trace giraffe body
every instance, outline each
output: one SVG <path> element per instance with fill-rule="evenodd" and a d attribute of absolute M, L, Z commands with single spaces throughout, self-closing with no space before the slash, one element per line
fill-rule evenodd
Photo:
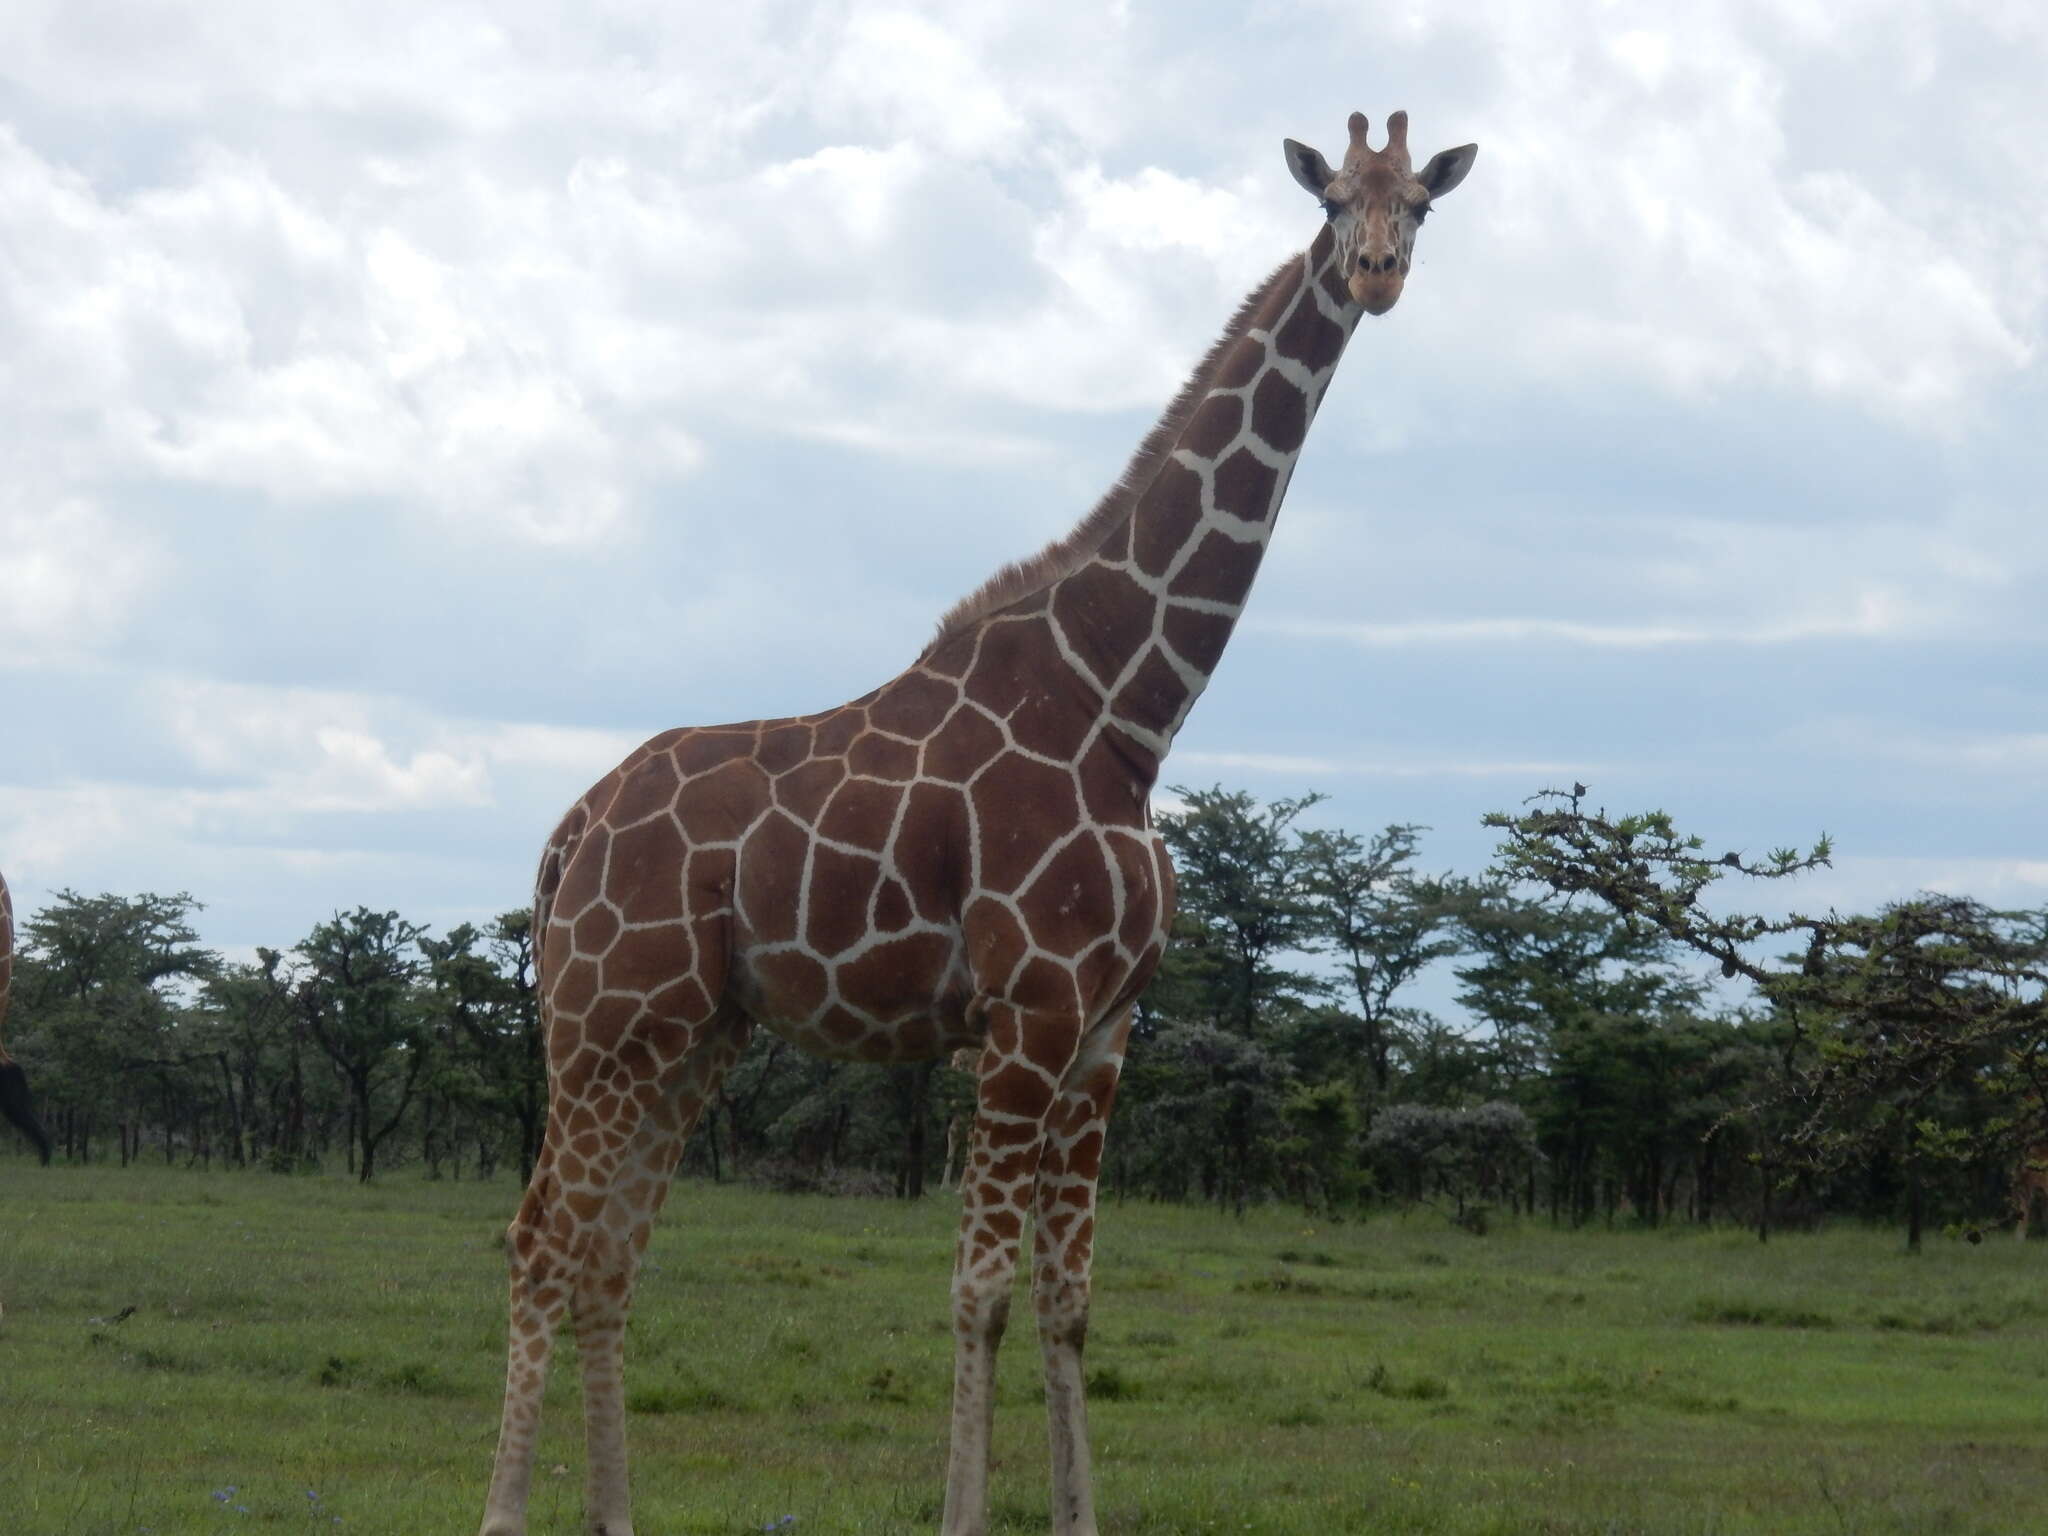
<path fill-rule="evenodd" d="M 0 1115 L 16 1126 L 36 1148 L 42 1161 L 47 1165 L 51 1156 L 51 1142 L 35 1115 L 26 1076 L 0 1043 Z M 4 1029 L 11 1001 L 15 944 L 11 896 L 4 878 L 0 876 L 0 1031 Z"/>
<path fill-rule="evenodd" d="M 1463 177 L 1469 146 L 1410 176 L 1399 113 L 1386 151 L 1367 150 L 1360 116 L 1342 174 L 1290 140 L 1289 164 L 1330 214 L 1314 243 L 1257 287 L 1097 509 L 1037 559 L 1006 569 L 949 613 L 919 661 L 874 692 L 820 715 L 666 732 L 638 749 L 572 806 L 542 855 L 533 932 L 552 1079 L 547 1140 L 508 1240 L 512 1272 L 507 1393 L 484 1536 L 521 1536 L 544 1374 L 557 1324 L 573 1315 L 583 1375 L 587 1448 L 586 1531 L 629 1536 L 620 1347 L 635 1270 L 689 1130 L 756 1024 L 823 1056 L 896 1063 L 973 1050 L 978 1083 L 953 1281 L 955 1365 L 945 1536 L 985 1533 L 995 1365 L 1027 1218 L 1033 1227 L 1032 1294 L 1046 1373 L 1055 1532 L 1095 1533 L 1082 1381 L 1097 1177 L 1134 1003 L 1160 960 L 1172 907 L 1172 870 L 1147 808 L 1161 762 L 1238 618 L 1309 423 L 1358 316 L 1397 295 L 1420 208 Z"/>

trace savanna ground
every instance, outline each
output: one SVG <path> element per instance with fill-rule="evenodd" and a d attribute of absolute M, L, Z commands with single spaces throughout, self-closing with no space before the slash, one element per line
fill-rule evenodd
<path fill-rule="evenodd" d="M 1334 1225 L 1280 1210 L 1228 1216 L 1132 1203 L 1105 1210 L 1090 1355 L 1099 1498 L 1104 1533 L 2011 1532 L 2048 1529 L 2048 1243 L 1942 1241 L 1909 1258 L 1895 1233 L 1845 1229 L 1759 1244 L 1743 1232 L 1568 1233 L 1530 1222 L 1475 1239 L 1430 1213 Z M 226 1527 L 460 1534 L 474 1530 L 495 1432 L 503 1329 L 500 1232 L 516 1200 L 513 1184 L 429 1183 L 401 1174 L 367 1190 L 335 1178 L 37 1167 L 9 1157 L 0 1173 L 0 1530 L 19 1536 L 216 1532 Z M 934 1530 L 942 1477 L 950 1350 L 946 1300 L 953 1206 L 782 1196 L 695 1183 L 678 1186 L 649 1255 L 628 1351 L 638 1525 L 641 1533 L 896 1533 Z M 1044 1434 L 1028 1308 L 1020 1305 L 1003 1366 L 994 1528 L 1046 1530 Z M 552 1377 L 533 1511 L 536 1534 L 576 1531 L 582 1466 L 572 1347 Z"/>

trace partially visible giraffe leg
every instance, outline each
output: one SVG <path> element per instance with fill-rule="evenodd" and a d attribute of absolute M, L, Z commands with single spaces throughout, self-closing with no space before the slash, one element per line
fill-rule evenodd
<path fill-rule="evenodd" d="M 1088 1324 L 1095 1201 L 1108 1117 L 1113 1104 L 1131 1024 L 1128 1007 L 1091 1030 L 1065 1074 L 1046 1126 L 1035 1184 L 1033 1294 L 1043 1353 L 1050 1447 L 1053 1529 L 1055 1536 L 1097 1536 L 1085 1402 L 1083 1355 Z"/>
<path fill-rule="evenodd" d="M 552 1115 L 526 1194 L 507 1234 L 510 1283 L 507 1374 L 499 1437 L 480 1536 L 523 1536 L 543 1392 L 555 1332 L 568 1303 L 572 1259 L 542 1240 L 548 1236 L 567 1237 L 568 1225 L 555 1166 L 563 1135 Z"/>
<path fill-rule="evenodd" d="M 986 1536 L 988 1479 L 995 1396 L 995 1362 L 1008 1317 L 1012 1285 L 1047 1116 L 1079 1035 L 1079 1020 L 1027 1013 L 1006 1001 L 989 1005 L 989 1036 L 980 1061 L 977 1112 L 961 1188 L 962 1208 L 952 1287 L 955 1357 L 950 1453 L 942 1536 Z"/>
<path fill-rule="evenodd" d="M 572 1290 L 571 1301 L 582 1379 L 586 1440 L 585 1529 L 593 1536 L 631 1536 L 623 1378 L 623 1344 L 637 1268 L 688 1137 L 727 1070 L 743 1049 L 752 1026 L 739 1015 L 722 1015 L 707 1026 L 676 1071 L 676 1080 L 643 1118 L 593 1221 L 597 1233 Z"/>
<path fill-rule="evenodd" d="M 624 1049 L 587 1062 L 579 1052 L 577 1074 L 584 1082 L 600 1082 L 613 1107 L 602 1123 L 590 1114 L 581 1092 L 560 1092 L 561 1062 L 556 1063 L 556 1091 L 543 1147 L 525 1198 L 507 1236 L 511 1269 L 507 1381 L 500 1437 L 480 1536 L 523 1536 L 545 1377 L 559 1323 L 573 1305 L 583 1361 L 591 1505 L 587 1529 L 628 1536 L 620 1361 L 632 1270 L 667 1186 L 668 1173 L 703 1102 L 697 1089 L 714 1069 L 721 1074 L 744 1040 L 745 1022 L 717 1015 L 690 1034 L 690 1042 L 666 1072 L 629 1034 Z"/>

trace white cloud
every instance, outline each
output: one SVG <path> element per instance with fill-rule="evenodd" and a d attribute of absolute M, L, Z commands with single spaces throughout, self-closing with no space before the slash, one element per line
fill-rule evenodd
<path fill-rule="evenodd" d="M 1190 750 L 1174 753 L 1169 764 L 1170 771 L 1190 767 L 1281 776 L 1304 782 L 1334 776 L 1453 779 L 1512 778 L 1520 781 L 1547 778 L 1558 780 L 1600 771 L 1600 765 L 1588 762 L 1518 761 L 1430 757 L 1339 757 L 1251 752 Z"/>
<path fill-rule="evenodd" d="M 1325 776 L 1377 816 L 1464 817 L 1452 801 L 1489 775 L 1563 776 L 1565 756 L 1642 762 L 1641 719 L 1471 721 L 1500 706 L 1463 653 L 1544 651 L 1563 693 L 1678 699 L 1714 647 L 1764 647 L 1752 683 L 1848 653 L 1836 686 L 1887 689 L 1874 665 L 1939 643 L 2008 690 L 2010 737 L 1903 693 L 1888 733 L 1979 775 L 2038 772 L 2024 676 L 2044 637 L 2034 594 L 2048 570 L 2035 430 L 2048 285 L 2048 173 L 2038 157 L 2048 25 L 2037 7 L 1905 0 L 1767 8 L 1721 0 L 1657 14 L 1539 3 L 1279 6 L 1250 28 L 1156 5 L 1058 9 L 1007 3 L 569 7 L 545 2 L 108 8 L 89 0 L 23 0 L 0 11 L 0 690 L 0 719 L 33 709 L 54 782 L 8 783 L 0 857 L 130 885 L 273 880 L 280 860 L 374 876 L 518 889 L 546 820 L 633 744 L 627 716 L 830 703 L 846 657 L 1079 514 L 1247 288 L 1315 224 L 1276 153 L 1282 133 L 1338 148 L 1344 111 L 1410 108 L 1419 150 L 1478 139 L 1476 172 L 1428 229 L 1403 308 L 1364 334 L 1338 381 L 1248 625 L 1445 654 L 1438 693 L 1369 708 L 1374 662 L 1327 646 L 1328 675 L 1211 690 L 1197 726 L 1234 750 L 1175 760 L 1219 773 Z M 127 737 L 65 708 L 59 666 L 125 674 L 137 698 L 180 671 Z M 1344 704 L 1271 736 L 1244 722 L 1295 686 Z M 1784 721 L 1729 721 L 1728 758 L 1784 745 Z M 372 824 L 408 828 L 408 855 L 333 848 Z M 536 703 L 467 702 L 516 666 Z M 1882 487 L 1864 459 L 1920 471 L 1926 486 Z"/>
<path fill-rule="evenodd" d="M 1365 648 L 1458 645 L 1496 646 L 1549 643 L 1630 649 L 1718 645 L 1784 645 L 1819 638 L 1842 637 L 1873 638 L 1895 634 L 1906 625 L 1906 610 L 1895 594 L 1873 591 L 1864 593 L 1849 613 L 1793 615 L 1776 621 L 1750 625 L 1699 626 L 1607 624 L 1556 619 L 1498 618 L 1380 623 L 1275 619 L 1248 621 L 1251 626 L 1268 632 L 1345 640 Z"/>
<path fill-rule="evenodd" d="M 364 697 L 305 689 L 269 689 L 193 681 L 168 681 L 159 686 L 158 707 L 170 736 L 196 771 L 228 781 L 231 787 L 207 795 L 202 803 L 278 817 L 308 813 L 386 811 L 490 804 L 492 789 L 487 760 L 475 744 L 434 740 L 395 746 L 375 718 L 392 710 Z"/>
<path fill-rule="evenodd" d="M 1021 146 L 1030 125 L 1005 99 L 1005 83 L 953 28 L 908 8 L 874 7 L 854 11 L 818 82 L 823 112 L 841 111 L 873 125 L 884 137 L 930 143 L 945 153 L 970 158 L 1005 158 Z"/>
<path fill-rule="evenodd" d="M 1773 910 L 1863 912 L 1928 893 L 1974 899 L 1994 908 L 2021 909 L 2048 907 L 2048 857 L 1981 857 L 1926 855 L 1838 857 L 1831 868 L 1817 870 L 1773 891 Z"/>
<path fill-rule="evenodd" d="M 1898 763 L 1933 771 L 1941 783 L 1957 775 L 2018 779 L 2024 782 L 2038 782 L 2048 775 L 2048 730 L 2027 729 L 2025 723 L 2012 730 L 1967 730 L 1920 725 L 1904 733 L 1893 724 L 1877 720 L 1835 719 L 1817 723 L 1809 733 L 1814 744 L 1857 761 Z"/>
<path fill-rule="evenodd" d="M 1985 203 L 1948 193 L 1949 163 L 1974 153 L 1947 135 L 1908 135 L 1895 154 L 1819 161 L 1791 126 L 1817 114 L 1852 123 L 1908 112 L 1924 93 L 1971 101 L 1945 128 L 1983 122 L 1987 101 L 2031 111 L 2031 85 L 1945 74 L 1944 33 L 1964 37 L 1999 9 L 1883 7 L 1801 18 L 1743 5 L 1704 3 L 1625 31 L 1609 15 L 1562 3 L 1497 3 L 1423 11 L 1426 42 L 1498 72 L 1486 87 L 1446 80 L 1428 125 L 1480 141 L 1479 170 L 1426 240 L 1424 281 L 1452 287 L 1454 347 L 1440 331 L 1432 349 L 1467 375 L 1480 358 L 1520 386 L 1545 377 L 1569 388 L 1601 375 L 1684 397 L 1716 398 L 1760 387 L 1848 405 L 1916 430 L 1961 431 L 1968 403 L 2036 358 L 2042 287 L 2037 262 L 2013 259 L 2043 238 L 2039 220 L 1984 217 Z M 1869 96 L 1827 94 L 1850 68 Z M 1346 11 L 1336 24 L 1362 31 L 1379 23 Z M 2020 45 L 2046 63 L 2037 31 Z M 2015 169 L 2038 190 L 2038 167 Z"/>
<path fill-rule="evenodd" d="M 30 485 L 0 486 L 0 670 L 70 663 L 112 650 L 124 638 L 132 608 L 159 577 L 164 555 L 151 538 L 126 535 L 102 509 L 79 499 L 37 500 Z"/>

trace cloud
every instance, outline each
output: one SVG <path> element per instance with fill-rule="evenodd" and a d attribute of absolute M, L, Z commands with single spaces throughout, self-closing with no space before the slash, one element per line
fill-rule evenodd
<path fill-rule="evenodd" d="M 1900 626 L 1899 608 L 1887 593 L 1867 593 L 1853 614 L 1812 616 L 1749 627 L 1632 626 L 1555 620 L 1510 618 L 1380 623 L 1272 620 L 1258 626 L 1274 633 L 1342 639 L 1368 649 L 1435 645 L 1495 646 L 1551 643 L 1629 649 L 1718 645 L 1782 645 L 1823 637 L 1873 637 L 1894 633 Z"/>
<path fill-rule="evenodd" d="M 2022 910 L 2048 908 L 2048 858 L 1905 855 L 1838 857 L 1831 868 L 1814 871 L 1790 885 L 1771 888 L 1766 902 L 1755 887 L 1747 894 L 1751 907 L 1767 912 L 1796 911 L 1812 914 L 1831 910 L 1845 913 L 1868 912 L 1887 904 L 1929 894 L 1973 898 L 1995 908 Z"/>
<path fill-rule="evenodd" d="M 193 773 L 208 784 L 191 803 L 276 820 L 310 814 L 424 811 L 495 806 L 500 773 L 564 779 L 580 791 L 639 743 L 633 733 L 520 722 L 476 722 L 435 715 L 401 699 L 327 690 L 225 684 L 205 679 L 159 679 L 150 690 L 151 712 Z"/>
<path fill-rule="evenodd" d="M 1286 5 L 1245 18 L 1141 5 L 1057 9 L 1008 3 L 569 7 L 537 0 L 285 10 L 247 2 L 111 11 L 90 0 L 25 0 L 0 12 L 0 719 L 33 721 L 32 745 L 1 766 L 0 858 L 51 881 L 201 889 L 251 941 L 278 942 L 343 902 L 466 913 L 516 901 L 549 820 L 647 728 L 828 705 L 907 661 L 946 601 L 1083 512 L 1251 283 L 1313 232 L 1316 213 L 1278 164 L 1282 134 L 1336 147 L 1346 111 L 1410 109 L 1419 151 L 1477 139 L 1476 172 L 1429 224 L 1402 308 L 1361 333 L 1325 407 L 1248 621 L 1169 774 L 1328 780 L 1335 821 L 1433 820 L 1459 860 L 1484 860 L 1470 824 L 1506 776 L 1554 780 L 1580 756 L 1739 824 L 1831 825 L 1855 846 L 2034 855 L 2028 811 L 2048 538 L 2039 516 L 2042 316 L 2048 312 L 2040 16 L 1993 0 L 1761 8 L 1728 0 L 1631 17 L 1564 4 Z"/>
<path fill-rule="evenodd" d="M 2014 778 L 2037 783 L 2048 773 L 2048 731 L 2024 728 L 1967 730 L 1923 726 L 1903 733 L 1886 722 L 1851 718 L 1821 722 L 1812 733 L 1815 743 L 1842 755 L 1868 763 L 1884 762 L 1929 770 L 1945 779 L 1957 775 L 1985 778 Z"/>
<path fill-rule="evenodd" d="M 38 499 L 32 482 L 0 487 L 0 671 L 72 663 L 114 649 L 124 636 L 133 607 L 160 578 L 165 556 L 156 539 L 130 534 L 97 505 L 75 498 Z"/>
<path fill-rule="evenodd" d="M 1518 372 L 1577 380 L 1594 371 L 1692 398 L 1763 386 L 1866 409 L 1912 430 L 1959 430 L 1966 401 L 2034 360 L 2040 284 L 2017 276 L 2008 255 L 2039 236 L 2022 223 L 1970 220 L 1959 242 L 1955 200 L 1942 195 L 1924 142 L 1896 158 L 1813 163 L 1788 126 L 1807 107 L 1855 112 L 1849 101 L 1801 100 L 1822 65 L 1815 50 L 1854 60 L 1895 103 L 1984 93 L 1984 80 L 1950 78 L 1955 55 L 1931 43 L 1946 32 L 1959 42 L 1996 21 L 1997 7 L 1964 8 L 1938 24 L 1926 8 L 1884 8 L 1829 22 L 1730 4 L 1703 4 L 1632 30 L 1610 32 L 1567 4 L 1495 5 L 1437 14 L 1425 31 L 1435 42 L 1485 48 L 1498 70 L 1496 91 L 1468 102 L 1483 151 L 1466 218 L 1482 220 L 1478 236 L 1450 253 L 1463 278 L 1481 261 L 1510 279 L 1466 311 L 1496 357 L 1508 349 Z"/>
<path fill-rule="evenodd" d="M 1418 758 L 1324 757 L 1275 753 L 1193 750 L 1176 753 L 1170 761 L 1175 772 L 1191 767 L 1287 778 L 1304 783 L 1336 776 L 1451 779 L 1511 778 L 1518 781 L 1559 780 L 1599 770 L 1599 764 L 1538 761 L 1498 761 L 1422 757 Z"/>

